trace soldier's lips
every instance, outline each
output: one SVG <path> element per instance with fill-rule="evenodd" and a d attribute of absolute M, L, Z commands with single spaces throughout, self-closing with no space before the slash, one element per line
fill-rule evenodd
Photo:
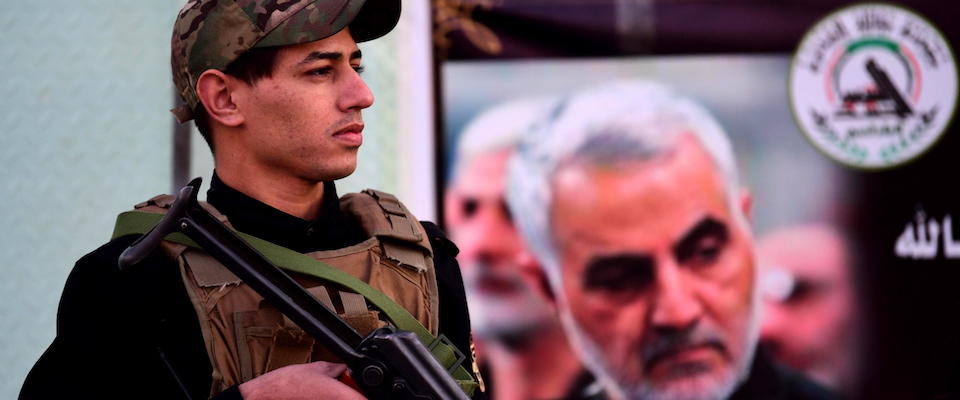
<path fill-rule="evenodd" d="M 364 128 L 364 124 L 351 124 L 337 131 L 333 135 L 334 139 L 348 146 L 355 147 L 359 147 L 362 143 L 362 132 Z"/>

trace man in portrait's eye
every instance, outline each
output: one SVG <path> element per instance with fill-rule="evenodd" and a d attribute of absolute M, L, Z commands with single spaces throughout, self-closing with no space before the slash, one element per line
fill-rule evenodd
<path fill-rule="evenodd" d="M 755 353 L 759 327 L 757 270 L 749 221 L 750 195 L 740 187 L 732 148 L 720 125 L 703 108 L 662 86 L 646 82 L 623 82 L 580 92 L 558 106 L 540 131 L 526 139 L 509 171 L 508 201 L 524 236 L 547 275 L 569 334 L 590 368 L 611 386 L 616 396 L 632 399 L 795 399 L 832 397 L 829 393 L 789 371 L 774 365 L 765 355 Z"/>

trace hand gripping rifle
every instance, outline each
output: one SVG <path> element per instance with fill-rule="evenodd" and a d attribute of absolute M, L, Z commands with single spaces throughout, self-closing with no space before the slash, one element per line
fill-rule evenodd
<path fill-rule="evenodd" d="M 398 331 L 390 327 L 380 328 L 363 337 L 280 269 L 204 209 L 196 199 L 201 180 L 197 178 L 181 189 L 168 212 L 152 230 L 138 239 L 120 255 L 119 264 L 121 269 L 128 268 L 148 256 L 168 234 L 181 232 L 194 241 L 321 344 L 345 362 L 357 384 L 369 399 L 411 399 L 424 400 L 469 399 L 460 387 L 412 332 Z"/>

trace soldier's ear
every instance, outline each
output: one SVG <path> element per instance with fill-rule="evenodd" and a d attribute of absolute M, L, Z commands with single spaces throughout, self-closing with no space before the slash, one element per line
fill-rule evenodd
<path fill-rule="evenodd" d="M 244 122 L 244 118 L 238 107 L 234 97 L 235 79 L 221 71 L 213 69 L 208 69 L 201 74 L 196 85 L 198 97 L 205 108 L 211 122 L 215 122 L 227 126 L 238 126 Z"/>

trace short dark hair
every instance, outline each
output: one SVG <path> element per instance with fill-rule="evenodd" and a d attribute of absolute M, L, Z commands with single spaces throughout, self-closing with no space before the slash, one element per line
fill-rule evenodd
<path fill-rule="evenodd" d="M 227 74 L 240 79 L 249 85 L 253 85 L 261 79 L 271 77 L 278 52 L 281 47 L 267 47 L 265 48 L 256 48 L 248 51 L 229 64 L 224 71 Z M 202 103 L 198 103 L 194 113 L 194 122 L 200 133 L 210 148 L 211 152 L 215 151 L 212 139 L 208 113 Z"/>

